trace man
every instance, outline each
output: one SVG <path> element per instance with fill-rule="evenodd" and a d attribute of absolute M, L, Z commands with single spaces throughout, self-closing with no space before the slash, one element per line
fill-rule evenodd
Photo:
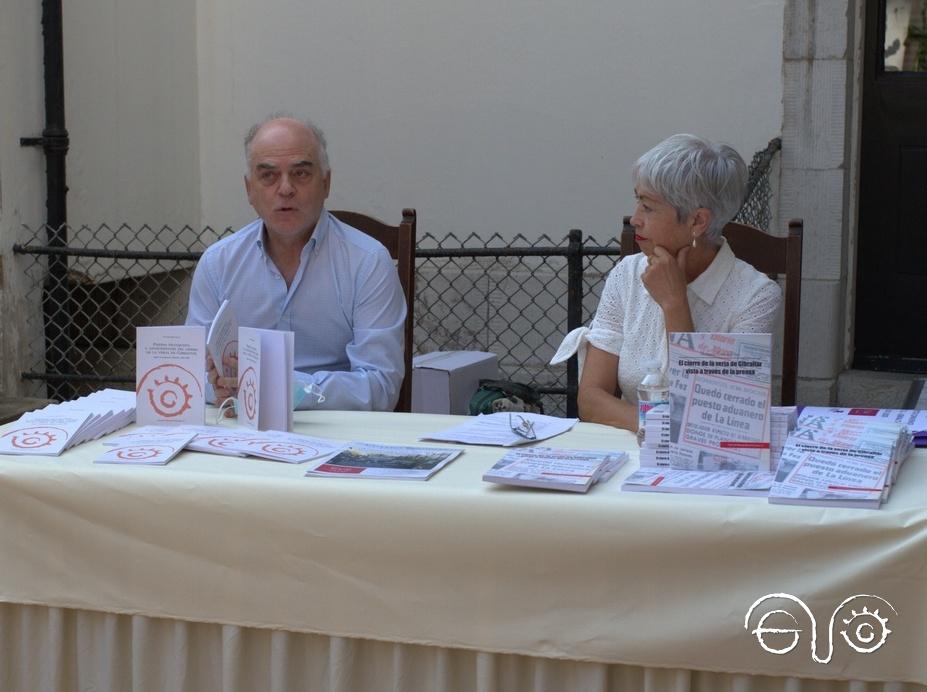
<path fill-rule="evenodd" d="M 206 249 L 197 266 L 191 287 L 187 325 L 209 325 L 222 301 L 228 298 L 241 326 L 294 331 L 295 335 L 295 387 L 315 384 L 326 399 L 318 405 L 313 397 L 304 398 L 305 405 L 338 410 L 392 410 L 397 402 L 404 371 L 403 358 L 406 305 L 395 266 L 385 247 L 364 233 L 338 221 L 323 208 L 332 182 L 324 134 L 312 122 L 274 116 L 251 128 L 244 142 L 248 171 L 244 179 L 248 200 L 260 218 Z M 210 359 L 207 374 L 218 402 L 236 393 L 237 377 L 220 377 Z M 238 372 L 235 360 L 224 364 Z"/>

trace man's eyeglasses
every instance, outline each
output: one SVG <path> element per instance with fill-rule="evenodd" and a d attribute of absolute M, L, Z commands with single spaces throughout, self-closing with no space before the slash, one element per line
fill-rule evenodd
<path fill-rule="evenodd" d="M 509 412 L 509 424 L 512 431 L 518 436 L 528 440 L 536 440 L 536 435 L 533 422 L 521 416 L 514 416 Z"/>

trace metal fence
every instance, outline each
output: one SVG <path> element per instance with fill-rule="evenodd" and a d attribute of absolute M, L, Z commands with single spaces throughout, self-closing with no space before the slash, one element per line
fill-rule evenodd
<path fill-rule="evenodd" d="M 136 326 L 180 324 L 184 321 L 192 268 L 206 246 L 231 232 L 144 226 L 140 228 L 102 226 L 92 229 L 86 226 L 52 234 L 44 227 L 23 230 L 23 241 L 13 246 L 19 272 L 24 279 L 27 309 L 22 316 L 26 369 L 21 376 L 30 383 L 28 395 L 65 399 L 105 386 L 133 388 Z M 605 278 L 620 252 L 616 236 L 603 243 L 574 229 L 565 238 L 530 241 L 520 235 L 508 242 L 498 235 L 436 238 L 428 232 L 418 238 L 414 346 L 417 354 L 446 349 L 489 350 L 499 355 L 501 377 L 535 385 L 541 390 L 547 413 L 574 414 L 575 365 L 553 367 L 546 365 L 568 329 L 588 321 L 594 312 Z M 765 229 L 769 222 L 769 166 L 780 145 L 778 138 L 753 158 L 750 170 L 750 194 L 737 219 Z M 68 270 L 49 272 L 49 264 Z"/>

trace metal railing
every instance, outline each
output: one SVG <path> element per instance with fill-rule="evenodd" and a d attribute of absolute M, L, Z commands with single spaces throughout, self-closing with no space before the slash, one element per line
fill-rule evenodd
<path fill-rule="evenodd" d="M 13 248 L 26 285 L 25 302 L 32 307 L 21 316 L 28 364 L 21 376 L 32 384 L 29 394 L 63 400 L 103 386 L 134 387 L 136 326 L 180 324 L 184 321 L 192 268 L 206 246 L 232 231 L 203 230 L 101 225 L 68 229 L 68 247 L 47 245 L 45 227 L 24 230 L 25 238 Z M 496 233 L 488 238 L 420 235 L 417 247 L 414 349 L 418 353 L 449 349 L 490 350 L 499 356 L 500 376 L 538 387 L 547 413 L 575 415 L 576 361 L 554 367 L 547 364 L 566 332 L 592 319 L 605 278 L 621 251 L 616 237 L 603 244 L 572 229 L 565 238 L 554 240 L 545 235 L 533 242 L 520 235 L 507 243 Z M 779 147 L 778 138 L 753 158 L 750 169 L 750 193 L 737 220 L 766 229 L 769 222 L 769 167 Z M 49 272 L 49 265 L 66 268 L 66 274 Z"/>

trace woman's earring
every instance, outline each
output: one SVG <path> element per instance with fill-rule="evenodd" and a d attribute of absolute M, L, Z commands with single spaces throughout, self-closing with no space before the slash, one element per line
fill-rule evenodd
<path fill-rule="evenodd" d="M 696 244 L 697 238 L 694 234 L 692 237 L 692 244 L 691 246 L 693 249 L 696 248 Z"/>

